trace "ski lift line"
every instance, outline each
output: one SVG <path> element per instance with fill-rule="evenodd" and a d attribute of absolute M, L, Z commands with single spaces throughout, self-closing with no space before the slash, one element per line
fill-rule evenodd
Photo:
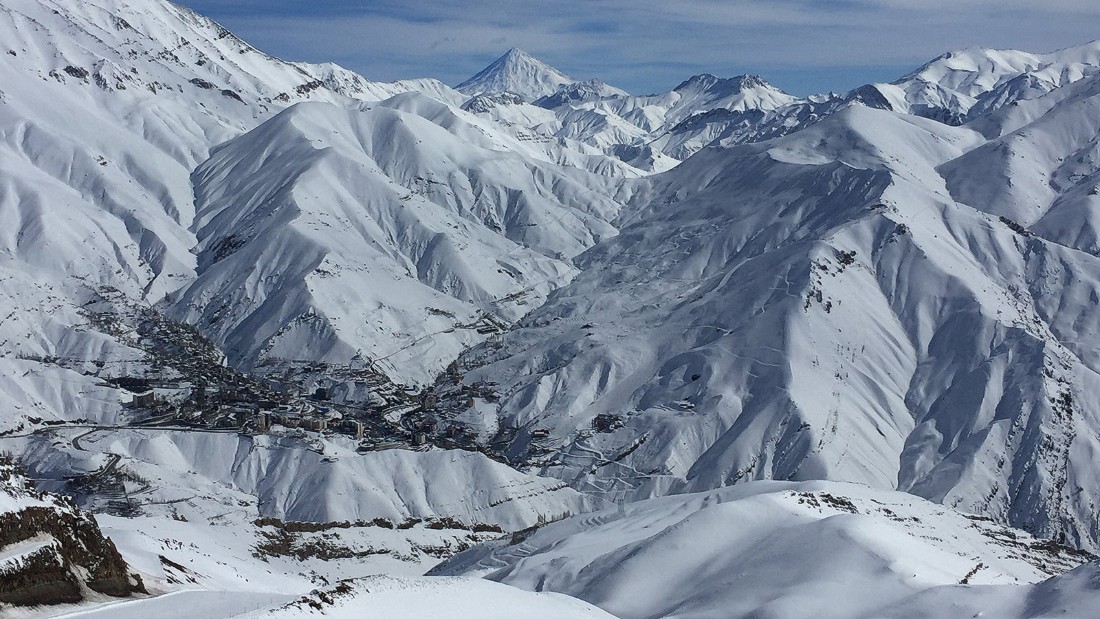
<path fill-rule="evenodd" d="M 416 346 L 423 341 L 433 337 L 447 333 L 447 329 L 446 329 L 426 334 L 407 345 L 394 350 L 385 355 L 372 358 L 377 361 L 384 361 L 399 353 L 407 350 Z M 460 325 L 456 325 L 450 328 L 453 331 L 455 327 L 460 327 L 464 329 L 468 329 L 473 327 Z"/>
<path fill-rule="evenodd" d="M 680 329 L 681 331 L 685 331 L 695 329 L 713 328 L 713 329 L 724 332 L 725 335 L 730 335 L 734 331 L 728 328 L 715 325 L 692 325 Z"/>

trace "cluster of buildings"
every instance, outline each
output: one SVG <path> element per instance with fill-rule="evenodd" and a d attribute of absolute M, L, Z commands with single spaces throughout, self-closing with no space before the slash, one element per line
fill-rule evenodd
<path fill-rule="evenodd" d="M 297 428 L 318 432 L 332 431 L 347 435 L 361 441 L 366 436 L 366 427 L 363 421 L 355 419 L 344 418 L 338 413 L 332 414 L 325 410 L 317 410 L 308 412 L 286 405 L 282 405 L 275 410 L 261 410 L 255 415 L 252 428 L 259 433 L 267 433 L 276 425 L 292 429 Z"/>

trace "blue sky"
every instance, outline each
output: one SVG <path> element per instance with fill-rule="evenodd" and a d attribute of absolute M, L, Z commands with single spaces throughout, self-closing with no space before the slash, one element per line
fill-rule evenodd
<path fill-rule="evenodd" d="M 795 94 L 846 90 L 867 82 L 890 80 L 946 51 L 974 46 L 1050 51 L 1100 38 L 1100 1 L 1087 0 L 458 0 L 450 2 L 422 0 L 176 0 L 215 19 L 262 50 L 287 60 L 334 61 L 375 80 L 433 76 L 453 85 L 472 75 L 511 47 L 519 47 L 577 79 L 596 77 L 637 94 L 667 90 L 692 74 L 707 72 L 725 76 L 752 72 Z"/>

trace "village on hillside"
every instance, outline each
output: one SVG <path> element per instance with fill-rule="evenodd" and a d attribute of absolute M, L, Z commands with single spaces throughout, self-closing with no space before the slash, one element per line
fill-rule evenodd
<path fill-rule="evenodd" d="M 338 434 L 357 440 L 360 452 L 398 448 L 422 449 L 434 446 L 450 449 L 478 450 L 499 459 L 479 443 L 476 435 L 455 417 L 474 404 L 474 398 L 495 403 L 498 397 L 492 383 L 463 384 L 457 366 L 453 364 L 436 385 L 423 389 L 395 383 L 366 359 L 348 364 L 287 360 L 268 360 L 246 375 L 228 365 L 225 355 L 190 325 L 173 321 L 151 308 L 124 306 L 117 291 L 101 286 L 96 300 L 84 309 L 89 326 L 145 353 L 140 361 L 105 363 L 55 357 L 34 359 L 97 376 L 101 386 L 116 388 L 124 410 L 125 427 L 275 435 L 308 441 L 324 449 L 318 438 Z M 37 432 L 47 432 L 62 426 L 89 426 L 81 422 L 43 421 Z"/>

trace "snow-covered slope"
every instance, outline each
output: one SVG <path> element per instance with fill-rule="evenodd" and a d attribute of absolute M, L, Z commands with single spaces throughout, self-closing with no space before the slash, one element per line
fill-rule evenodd
<path fill-rule="evenodd" d="M 575 80 L 517 48 L 512 48 L 484 69 L 456 86 L 456 90 L 469 95 L 511 93 L 519 96 L 529 102 L 553 94 L 563 86 L 573 84 Z"/>
<path fill-rule="evenodd" d="M 434 450 L 418 452 L 396 449 L 363 454 L 355 452 L 356 442 L 338 437 L 311 440 L 263 435 L 250 437 L 231 432 L 77 428 L 56 433 L 52 439 L 34 437 L 21 447 L 34 475 L 49 487 L 80 495 L 85 490 L 71 479 L 83 475 L 102 480 L 121 475 L 121 489 L 109 496 L 96 492 L 85 497 L 90 507 L 105 509 L 120 492 L 137 512 L 163 516 L 182 515 L 195 520 L 213 512 L 240 511 L 247 517 L 273 517 L 286 520 L 316 522 L 384 518 L 399 522 L 408 518 L 447 517 L 468 524 L 493 524 L 512 530 L 529 526 L 537 521 L 586 510 L 586 499 L 557 480 L 528 476 L 475 452 Z"/>
<path fill-rule="evenodd" d="M 350 545 L 377 544 L 391 553 L 369 565 L 403 570 L 483 538 L 449 524 L 516 529 L 607 502 L 702 491 L 756 479 L 837 479 L 904 491 L 1081 547 L 1100 546 L 1100 479 L 1093 465 L 1100 446 L 1100 358 L 1089 337 L 1099 329 L 1100 257 L 1095 220 L 1100 172 L 1100 46 L 1094 44 L 1043 55 L 979 50 L 945 56 L 892 84 L 797 100 L 756 77 L 695 76 L 668 93 L 633 97 L 597 81 L 577 82 L 514 50 L 459 92 L 430 79 L 377 85 L 337 66 L 288 63 L 266 56 L 190 10 L 157 0 L 11 0 L 0 11 L 0 322 L 0 393 L 9 407 L 0 420 L 3 446 L 28 458 L 42 483 L 74 493 L 90 507 L 152 519 L 115 523 L 142 551 L 141 569 L 167 591 L 174 577 L 137 528 L 186 519 L 179 536 L 227 541 L 227 532 L 194 524 L 212 514 L 240 525 L 261 516 L 314 521 L 362 521 L 336 536 Z M 292 393 L 229 396 L 252 380 L 224 369 L 222 352 L 194 338 L 196 385 L 217 378 L 219 401 L 187 418 L 121 407 L 122 392 L 104 379 L 151 375 L 176 381 L 175 344 L 153 355 L 136 323 L 153 306 L 209 335 L 239 369 L 258 369 Z M 259 428 L 256 411 L 303 403 L 312 386 L 277 379 L 288 358 L 320 375 L 344 363 L 333 393 L 309 398 L 309 433 Z M 286 558 L 329 535 L 291 542 L 253 522 L 228 563 L 247 565 L 253 545 L 273 534 L 296 594 L 315 584 Z M 323 427 L 332 420 L 372 419 L 370 441 Z M 183 555 L 224 590 L 222 563 L 188 550 Z M 883 594 L 901 605 L 914 590 L 888 570 Z M 834 522 L 808 527 L 803 541 L 857 533 Z M 474 344 L 429 394 L 392 383 L 426 384 Z M 638 551 L 599 568 L 630 575 Z M 577 586 L 603 587 L 579 567 L 570 574 Z M 1002 574 L 1038 580 L 992 560 Z M 968 590 L 944 596 L 971 605 Z M 1065 582 L 1083 587 L 1088 569 Z M 416 444 L 422 451 L 375 449 Z"/>
<path fill-rule="evenodd" d="M 479 340 L 486 315 L 498 325 L 517 319 L 575 273 L 568 259 L 615 231 L 609 223 L 620 207 L 610 196 L 616 180 L 540 161 L 504 136 L 435 100 L 408 93 L 369 107 L 349 108 L 320 104 L 299 105 L 224 146 L 195 172 L 199 277 L 169 303 L 175 316 L 214 335 L 236 364 L 250 365 L 266 357 L 344 362 L 359 353 L 381 364 L 396 381 L 428 382 L 467 346 Z"/>
<path fill-rule="evenodd" d="M 620 234 L 579 257 L 580 276 L 506 336 L 503 348 L 472 351 L 467 379 L 501 382 L 500 427 L 517 429 L 507 454 L 584 489 L 640 496 L 703 489 L 750 479 L 842 479 L 908 491 L 1049 536 L 1095 548 L 1100 536 L 1094 516 L 1100 485 L 1090 462 L 1100 446 L 1097 359 L 1080 334 L 1092 330 L 1094 299 L 1100 297 L 1097 257 L 1033 235 L 987 212 L 992 205 L 959 202 L 941 173 L 985 141 L 979 133 L 920 118 L 854 106 L 781 140 L 729 149 L 706 149 L 671 172 L 636 185 L 635 205 L 624 211 Z"/>
<path fill-rule="evenodd" d="M 615 619 L 611 615 L 587 603 L 568 596 L 547 592 L 531 592 L 483 580 L 467 578 L 432 578 L 404 579 L 389 577 L 376 577 L 343 583 L 332 591 L 322 590 L 300 601 L 269 610 L 267 615 L 274 618 L 325 617 L 355 619 L 363 616 L 363 609 L 368 608 L 384 617 L 398 619 L 419 619 L 423 617 L 444 617 L 456 619 L 512 619 L 518 615 L 534 619 Z"/>
<path fill-rule="evenodd" d="M 938 119 L 953 124 L 977 117 L 1018 101 L 1033 99 L 1057 88 L 1098 72 L 1100 63 L 1100 41 L 1044 54 L 1035 54 L 1021 51 L 974 48 L 944 54 L 889 85 L 876 85 L 895 110 Z"/>
<path fill-rule="evenodd" d="M 891 608 L 882 610 L 881 618 L 931 619 L 952 616 L 987 616 L 1008 619 L 1032 619 L 1052 617 L 1073 617 L 1083 619 L 1094 615 L 1100 599 L 1100 562 L 1093 561 L 1077 568 L 1064 575 L 1056 576 L 1034 585 L 1005 587 L 990 587 L 959 585 L 947 585 L 931 588 L 898 602 Z"/>
<path fill-rule="evenodd" d="M 875 491 L 851 484 L 758 482 L 734 488 L 651 500 L 553 523 L 524 537 L 488 543 L 464 552 L 432 572 L 445 574 L 470 573 L 530 590 L 562 592 L 592 603 L 624 619 L 668 617 L 809 617 L 964 616 L 953 612 L 936 615 L 950 606 L 936 595 L 949 585 L 964 599 L 975 589 L 994 589 L 1005 598 L 1026 590 L 1023 586 L 1055 575 L 1090 558 L 992 523 L 983 517 L 965 516 L 904 493 Z M 1094 584 L 1064 595 L 1081 610 L 1097 600 Z M 988 595 L 971 606 L 978 612 L 996 596 Z M 1086 580 L 1085 574 L 1066 576 L 1067 581 Z"/>
<path fill-rule="evenodd" d="M 163 619 L 252 619 L 256 617 L 356 619 L 366 616 L 380 616 L 396 619 L 420 619 L 424 617 L 438 617 L 448 619 L 513 619 L 517 614 L 534 619 L 615 619 L 612 615 L 580 600 L 555 593 L 530 592 L 485 580 L 466 578 L 421 578 L 378 575 L 369 577 L 341 579 L 334 584 L 322 585 L 296 596 L 278 592 L 229 591 L 188 588 L 157 597 L 128 602 L 65 608 L 58 614 L 43 609 L 15 614 L 19 619 L 78 616 L 84 619 L 142 619 L 148 617 Z"/>

